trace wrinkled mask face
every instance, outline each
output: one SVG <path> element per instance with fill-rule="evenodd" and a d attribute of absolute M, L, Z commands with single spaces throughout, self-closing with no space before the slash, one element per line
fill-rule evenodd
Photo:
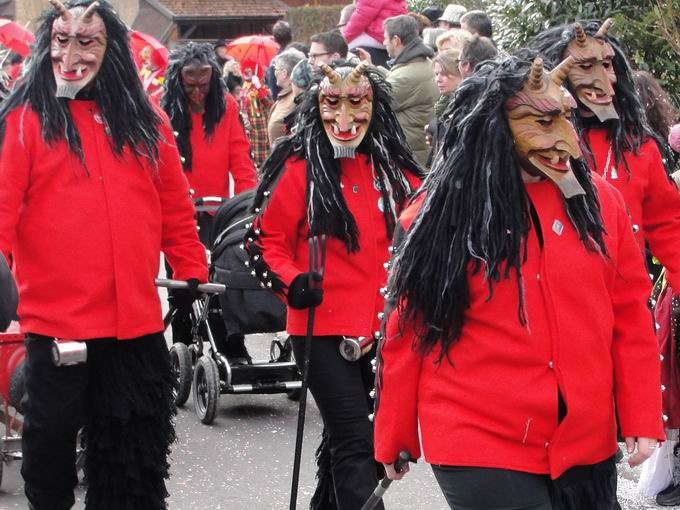
<path fill-rule="evenodd" d="M 183 88 L 187 98 L 189 99 L 190 105 L 193 111 L 199 113 L 204 111 L 206 98 L 210 90 L 213 70 L 211 66 L 206 64 L 192 63 L 181 68 L 181 76 Z"/>
<path fill-rule="evenodd" d="M 326 76 L 321 82 L 319 88 L 319 103 L 321 119 L 327 136 L 333 146 L 335 158 L 354 158 L 356 149 L 360 145 L 368 130 L 373 111 L 373 91 L 369 80 L 364 74 L 368 64 L 363 62 L 354 69 L 344 68 L 334 70 L 325 64 L 320 64 L 319 67 Z"/>
<path fill-rule="evenodd" d="M 603 39 L 586 35 L 580 25 L 576 24 L 576 38 L 569 43 L 563 57 L 573 56 L 576 64 L 570 72 L 568 79 L 577 96 L 579 103 L 583 106 L 582 111 L 591 112 L 602 122 L 611 119 L 617 119 L 618 117 L 613 101 L 615 93 L 614 86 L 617 80 L 613 65 L 614 51 L 611 45 Z"/>
<path fill-rule="evenodd" d="M 54 22 L 52 27 L 51 50 L 51 56 L 53 71 L 57 85 L 56 96 L 74 99 L 81 90 L 91 87 L 101 67 L 107 47 L 107 37 L 106 28 L 102 19 L 94 10 L 99 5 L 95 3 L 86 8 L 78 7 L 66 10 L 59 2 L 53 2 L 60 15 Z"/>
<path fill-rule="evenodd" d="M 515 143 L 516 152 L 522 169 L 530 175 L 547 177 L 556 183 L 566 198 L 585 193 L 571 170 L 570 158 L 581 158 L 577 134 L 570 120 L 571 110 L 577 106 L 571 94 L 561 85 L 574 62 L 571 58 L 566 60 L 550 73 L 544 72 L 542 59 L 537 58 L 534 62 L 527 81 L 521 91 L 507 101 L 505 106 L 509 124 Z"/>

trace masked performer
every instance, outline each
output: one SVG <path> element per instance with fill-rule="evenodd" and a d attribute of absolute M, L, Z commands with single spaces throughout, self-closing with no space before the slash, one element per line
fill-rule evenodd
<path fill-rule="evenodd" d="M 388 293 L 396 306 L 387 319 L 385 339 L 378 356 L 375 444 L 377 460 L 385 463 L 389 478 L 398 478 L 391 464 L 402 449 L 415 458 L 420 457 L 419 426 L 425 455 L 451 508 L 617 509 L 614 454 L 617 450 L 614 400 L 629 449 L 639 448 L 629 461 L 634 465 L 648 457 L 663 436 L 658 354 L 646 301 L 651 286 L 620 195 L 596 175 L 591 176 L 581 157 L 576 133 L 567 118 L 575 100 L 561 85 L 573 62 L 570 58 L 548 74 L 540 61 L 512 58 L 487 65 L 461 85 L 454 99 L 453 118 L 443 146 L 444 153 L 423 186 L 423 191 L 401 217 L 401 226 L 407 231 L 403 247 L 398 247 Z"/>
<path fill-rule="evenodd" d="M 347 63 L 338 63 L 332 68 L 322 64 L 323 77 L 312 82 L 300 105 L 296 133 L 278 143 L 263 169 L 263 177 L 254 201 L 255 211 L 259 213 L 247 238 L 251 266 L 262 282 L 280 295 L 288 303 L 287 332 L 291 334 L 296 360 L 302 364 L 308 307 L 318 304 L 310 362 L 309 387 L 323 417 L 327 441 L 319 451 L 319 486 L 312 502 L 312 508 L 356 509 L 361 507 L 377 483 L 376 465 L 372 457 L 373 438 L 368 396 L 373 380 L 368 355 L 352 363 L 343 359 L 338 351 L 342 337 L 379 337 L 377 314 L 383 310 L 384 300 L 379 291 L 386 281 L 385 263 L 397 216 L 418 183 L 421 171 L 406 145 L 403 133 L 389 104 L 389 85 L 365 63 L 354 66 Z M 308 237 L 328 236 L 323 291 L 308 288 Z"/>
<path fill-rule="evenodd" d="M 164 252 L 178 279 L 191 281 L 191 288 L 208 278 L 205 252 L 197 236 L 192 204 L 169 122 L 160 109 L 154 108 L 144 93 L 129 49 L 127 28 L 107 2 L 75 1 L 65 5 L 53 0 L 54 9 L 44 14 L 27 74 L 0 108 L 2 147 L 0 162 L 0 251 L 14 256 L 20 293 L 21 328 L 26 334 L 26 393 L 22 473 L 30 507 L 36 510 L 65 510 L 74 505 L 76 434 L 85 425 L 87 440 L 85 471 L 88 482 L 86 509 L 164 509 L 168 471 L 167 453 L 174 437 L 171 369 L 163 332 L 160 300 L 153 282 L 158 273 L 160 251 Z M 54 366 L 50 348 L 55 338 L 83 342 L 87 347 L 87 362 L 72 366 Z M 188 291 L 183 295 L 189 302 L 196 294 Z"/>
<path fill-rule="evenodd" d="M 227 91 L 211 45 L 190 42 L 173 51 L 170 56 L 165 92 L 160 102 L 161 106 L 168 115 L 176 135 L 176 142 L 183 162 L 183 166 L 195 199 L 212 196 L 226 198 L 256 186 L 256 175 L 244 129 L 240 122 L 237 102 Z M 173 319 L 173 340 L 186 342 L 190 337 L 191 324 L 188 313 L 177 313 Z M 198 219 L 200 239 L 209 247 L 213 214 L 199 213 Z M 237 346 L 229 350 L 231 357 L 247 357 L 242 334 L 229 343 Z M 170 295 L 174 302 L 174 290 Z"/>

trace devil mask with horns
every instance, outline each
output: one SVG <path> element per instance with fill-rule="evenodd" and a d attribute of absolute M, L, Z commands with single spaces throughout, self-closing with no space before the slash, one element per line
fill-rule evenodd
<path fill-rule="evenodd" d="M 326 134 L 334 150 L 334 158 L 354 157 L 356 150 L 367 133 L 372 116 L 372 109 L 373 93 L 371 84 L 364 74 L 368 66 L 367 62 L 363 62 L 355 68 L 343 67 L 334 70 L 324 63 L 319 66 L 325 76 L 319 85 L 319 104 L 321 117 Z"/>
<path fill-rule="evenodd" d="M 580 23 L 574 23 L 575 38 L 568 45 L 562 57 L 572 56 L 576 64 L 572 68 L 569 74 L 569 80 L 581 104 L 588 109 L 583 113 L 591 112 L 602 122 L 611 119 L 617 119 L 618 115 L 613 103 L 613 98 L 615 94 L 614 87 L 617 79 L 613 64 L 614 50 L 606 38 L 609 29 L 613 23 L 612 19 L 607 19 L 594 36 L 587 35 Z"/>
<path fill-rule="evenodd" d="M 562 85 L 574 65 L 574 59 L 570 56 L 550 73 L 544 72 L 542 58 L 534 59 L 528 78 L 524 86 L 518 93 L 507 100 L 505 105 L 508 118 L 508 123 L 514 139 L 516 152 L 522 169 L 530 175 L 547 177 L 556 183 L 566 198 L 585 193 L 571 170 L 571 158 L 581 158 L 581 153 L 576 132 L 568 117 L 576 104 L 572 96 Z"/>
<path fill-rule="evenodd" d="M 74 99 L 79 92 L 90 87 L 101 67 L 107 47 L 107 36 L 105 24 L 102 19 L 95 11 L 99 4 L 95 2 L 86 7 L 80 6 L 68 9 L 58 0 L 49 0 L 60 15 L 55 20 L 52 27 L 51 45 L 50 52 L 55 80 L 57 85 L 56 96 Z"/>

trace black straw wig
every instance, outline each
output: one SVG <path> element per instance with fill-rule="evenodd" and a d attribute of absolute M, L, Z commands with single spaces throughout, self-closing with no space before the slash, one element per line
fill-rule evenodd
<path fill-rule="evenodd" d="M 664 156 L 668 155 L 665 143 L 648 128 L 645 121 L 645 113 L 636 90 L 631 68 L 618 40 L 608 33 L 604 38 L 614 50 L 613 66 L 618 81 L 614 84 L 615 95 L 613 101 L 619 119 L 606 121 L 604 125 L 608 132 L 608 137 L 611 142 L 616 165 L 623 163 L 629 175 L 631 171 L 623 158 L 623 153 L 627 151 L 638 154 L 641 145 L 651 137 L 656 141 Z M 568 45 L 576 37 L 573 23 L 549 29 L 541 33 L 530 42 L 529 46 L 540 54 L 544 60 L 554 66 L 562 61 Z M 588 36 L 594 37 L 601 25 L 601 21 L 593 20 L 579 21 Z M 576 117 L 580 128 L 584 127 L 584 119 Z M 565 84 L 576 98 L 575 92 L 567 81 Z M 666 168 L 669 172 L 670 162 Z M 664 161 L 671 159 L 665 157 Z"/>
<path fill-rule="evenodd" d="M 128 29 L 111 6 L 106 0 L 100 0 L 95 12 L 103 19 L 107 34 L 107 46 L 101 67 L 94 81 L 92 95 L 99 107 L 105 123 L 110 133 L 110 142 L 115 153 L 120 155 L 126 145 L 139 157 L 148 158 L 155 164 L 158 156 L 159 130 L 161 119 L 149 101 L 143 89 L 130 51 Z M 52 27 L 55 20 L 59 15 L 55 8 L 42 13 L 34 48 L 26 64 L 26 74 L 19 81 L 7 99 L 0 107 L 0 137 L 4 136 L 5 118 L 15 108 L 28 104 L 40 119 L 44 142 L 51 143 L 65 140 L 71 150 L 84 162 L 80 135 L 72 119 L 68 106 L 70 99 L 55 97 L 56 86 L 50 53 Z M 67 9 L 90 6 L 93 0 L 77 0 L 65 3 Z"/>
<path fill-rule="evenodd" d="M 483 271 L 488 285 L 488 299 L 492 299 L 494 284 L 515 274 L 518 281 L 518 319 L 523 325 L 526 320 L 523 301 L 521 267 L 526 258 L 526 241 L 531 225 L 530 201 L 525 188 L 505 110 L 505 101 L 520 91 L 527 78 L 533 58 L 510 57 L 500 60 L 487 62 L 471 77 L 463 81 L 452 98 L 451 122 L 445 136 L 442 149 L 419 193 L 425 193 L 423 204 L 408 232 L 403 248 L 398 249 L 390 279 L 390 298 L 403 305 L 401 320 L 416 324 L 417 346 L 422 353 L 430 353 L 438 344 L 441 348 L 437 362 L 448 356 L 448 349 L 460 336 L 469 302 L 469 276 Z M 572 170 L 586 193 L 565 200 L 567 213 L 586 249 L 606 255 L 598 198 L 586 164 L 581 160 L 571 160 Z"/>
<path fill-rule="evenodd" d="M 170 55 L 161 106 L 168 115 L 176 135 L 177 147 L 183 159 L 183 166 L 186 172 L 192 170 L 192 149 L 190 141 L 192 122 L 189 101 L 183 87 L 181 72 L 182 68 L 190 64 L 209 65 L 212 69 L 212 74 L 209 92 L 206 97 L 203 118 L 203 128 L 207 140 L 211 139 L 216 127 L 222 119 L 226 110 L 226 88 L 221 76 L 221 72 L 212 45 L 190 42 L 172 51 Z"/>
<path fill-rule="evenodd" d="M 319 84 L 323 77 L 317 74 L 296 108 L 297 118 L 293 134 L 280 140 L 274 147 L 262 168 L 262 178 L 254 199 L 253 210 L 261 208 L 267 192 L 274 186 L 284 167 L 284 163 L 291 155 L 307 161 L 307 185 L 306 196 L 310 236 L 325 234 L 343 241 L 349 253 L 359 250 L 359 234 L 357 224 L 344 199 L 340 185 L 340 162 L 334 158 L 333 148 L 326 134 L 321 120 L 318 96 Z M 390 86 L 376 70 L 369 68 L 364 73 L 370 82 L 373 90 L 373 114 L 368 130 L 357 151 L 356 157 L 372 159 L 376 180 L 382 194 L 388 239 L 392 238 L 396 222 L 396 216 L 413 191 L 402 170 L 421 178 L 425 175 L 408 148 L 404 134 L 390 105 Z M 331 66 L 344 78 L 354 69 L 354 65 L 341 61 Z"/>

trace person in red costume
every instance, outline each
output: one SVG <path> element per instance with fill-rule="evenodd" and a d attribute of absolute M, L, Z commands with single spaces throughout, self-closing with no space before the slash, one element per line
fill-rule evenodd
<path fill-rule="evenodd" d="M 569 74 L 568 86 L 577 99 L 576 122 L 580 126 L 582 140 L 591 152 L 587 158 L 592 171 L 603 177 L 621 193 L 628 209 L 636 238 L 643 253 L 650 252 L 664 267 L 670 294 L 675 294 L 680 287 L 680 195 L 669 174 L 672 170 L 673 157 L 666 144 L 646 123 L 646 116 L 636 89 L 630 66 L 617 40 L 611 33 L 613 21 L 609 19 L 601 23 L 594 21 L 564 25 L 544 31 L 531 42 L 531 46 L 553 64 L 571 54 L 577 63 Z M 680 395 L 673 391 L 664 391 L 664 409 L 670 429 L 680 426 Z M 678 474 L 675 478 L 676 492 L 669 498 L 675 504 L 680 504 L 680 457 L 678 461 Z M 664 388 L 677 387 L 664 377 Z"/>
<path fill-rule="evenodd" d="M 165 78 L 164 74 L 165 66 L 160 56 L 160 53 L 153 50 L 152 46 L 145 46 L 139 53 L 140 66 L 139 73 L 144 89 L 150 96 L 154 96 L 162 90 Z"/>
<path fill-rule="evenodd" d="M 256 175 L 244 129 L 240 121 L 238 103 L 226 90 L 212 45 L 190 42 L 173 50 L 170 56 L 164 91 L 160 104 L 170 119 L 186 176 L 191 187 L 194 199 L 209 197 L 228 198 L 256 186 Z M 189 314 L 180 310 L 172 319 L 173 341 L 189 342 L 191 338 L 191 323 Z M 212 214 L 199 214 L 198 221 L 200 238 L 208 248 L 211 243 Z M 243 335 L 229 340 L 226 350 L 232 358 L 248 358 Z M 174 291 L 170 291 L 170 301 L 174 301 Z"/>
<path fill-rule="evenodd" d="M 25 76 L 0 107 L 0 251 L 14 257 L 20 296 L 20 329 L 27 334 L 22 473 L 31 510 L 66 510 L 74 504 L 76 438 L 79 429 L 85 426 L 87 445 L 84 470 L 88 483 L 85 508 L 101 510 L 165 509 L 169 449 L 174 437 L 173 377 L 165 339 L 159 295 L 154 283 L 162 251 L 172 265 L 176 278 L 190 282 L 182 298 L 187 307 L 196 296 L 197 283 L 208 280 L 204 248 L 198 240 L 189 190 L 166 114 L 150 103 L 140 83 L 128 44 L 128 29 L 107 1 L 78 0 L 65 4 L 51 0 L 54 8 L 46 13 L 38 30 L 35 51 Z M 57 366 L 51 358 L 54 339 L 82 342 L 87 346 L 87 361 L 71 366 Z"/>
<path fill-rule="evenodd" d="M 282 138 L 265 164 L 252 209 L 258 214 L 245 239 L 252 271 L 288 304 L 287 331 L 291 336 L 296 360 L 301 367 L 304 359 L 304 342 L 309 306 L 318 306 L 314 325 L 309 370 L 309 387 L 324 420 L 324 439 L 318 453 L 319 469 L 317 489 L 310 508 L 322 510 L 361 508 L 377 483 L 378 470 L 372 455 L 373 435 L 369 415 L 369 392 L 373 385 L 369 355 L 350 362 L 341 356 L 340 347 L 343 337 L 378 337 L 379 314 L 385 304 L 380 291 L 386 281 L 385 263 L 397 216 L 419 183 L 422 172 L 413 158 L 389 102 L 389 88 L 383 78 L 365 62 L 356 66 L 338 60 L 332 67 L 320 64 L 321 73 L 306 91 L 298 110 L 297 129 L 292 136 Z M 308 238 L 327 235 L 323 290 L 309 288 Z"/>
<path fill-rule="evenodd" d="M 576 102 L 562 84 L 574 62 L 570 57 L 551 72 L 544 71 L 542 60 L 528 55 L 487 63 L 457 89 L 451 109 L 453 116 L 438 159 L 415 201 L 400 217 L 403 243 L 394 247 L 385 335 L 378 352 L 375 445 L 375 458 L 385 464 L 388 478 L 400 479 L 407 470 L 396 473 L 392 464 L 402 450 L 416 460 L 423 453 L 452 509 L 521 509 L 546 510 L 621 509 L 616 499 L 616 408 L 633 467 L 650 456 L 663 436 L 658 352 L 646 303 L 651 286 L 620 194 L 600 177 L 590 173 L 581 156 L 577 134 L 567 118 Z"/>

